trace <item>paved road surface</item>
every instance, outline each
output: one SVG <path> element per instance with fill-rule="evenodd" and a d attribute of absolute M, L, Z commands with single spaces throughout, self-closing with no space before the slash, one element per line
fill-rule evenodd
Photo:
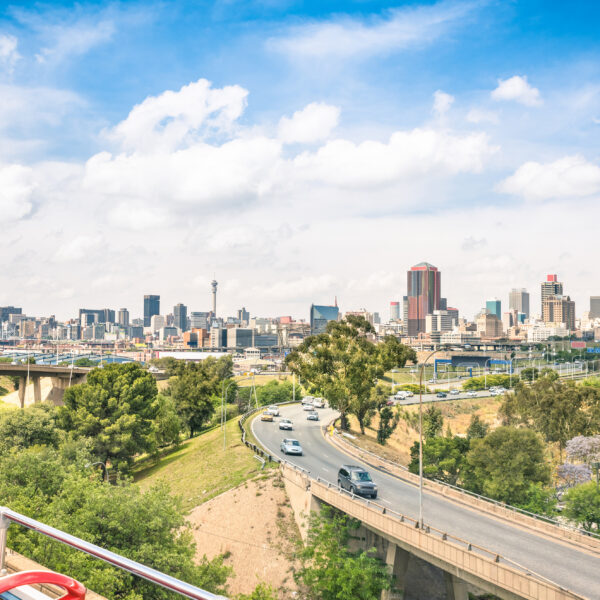
<path fill-rule="evenodd" d="M 424 519 L 425 523 L 498 553 L 591 600 L 600 600 L 600 556 L 589 554 L 576 548 L 537 535 L 426 492 L 424 500 Z M 281 407 L 281 416 L 290 418 L 294 424 L 293 432 L 279 430 L 277 416 L 274 422 L 263 422 L 258 419 L 253 419 L 252 428 L 255 436 L 274 455 L 284 457 L 279 449 L 283 437 L 293 437 L 301 442 L 304 452 L 303 456 L 285 456 L 287 460 L 310 471 L 311 475 L 336 483 L 338 470 L 341 464 L 363 464 L 370 472 L 379 489 L 378 502 L 413 518 L 418 518 L 418 487 L 368 466 L 358 460 L 350 458 L 325 440 L 320 429 L 337 413 L 329 409 L 319 410 L 320 422 L 306 421 L 306 414 L 299 405 Z"/>

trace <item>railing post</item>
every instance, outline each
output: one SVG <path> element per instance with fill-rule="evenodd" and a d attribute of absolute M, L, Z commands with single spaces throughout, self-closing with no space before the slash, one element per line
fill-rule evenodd
<path fill-rule="evenodd" d="M 0 517 L 0 575 L 4 576 L 7 572 L 6 567 L 6 554 L 7 536 L 8 528 L 10 525 L 10 521 L 3 514 Z"/>

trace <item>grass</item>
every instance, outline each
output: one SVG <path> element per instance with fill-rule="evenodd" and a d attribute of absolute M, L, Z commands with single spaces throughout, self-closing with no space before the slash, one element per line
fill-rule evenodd
<path fill-rule="evenodd" d="M 183 497 L 184 507 L 188 510 L 240 484 L 259 473 L 261 464 L 253 457 L 253 452 L 241 443 L 238 418 L 228 421 L 226 428 L 226 451 L 223 450 L 223 436 L 220 428 L 208 432 L 186 441 L 179 447 L 155 460 L 146 459 L 139 465 L 134 474 L 134 480 L 144 490 L 160 482 L 168 483 L 172 493 Z"/>
<path fill-rule="evenodd" d="M 255 385 L 259 386 L 264 385 L 269 382 L 273 380 L 280 381 L 292 380 L 291 376 L 276 372 L 271 373 L 256 374 L 254 378 Z M 234 380 L 239 383 L 239 387 L 251 387 L 253 382 L 252 379 L 247 379 L 245 375 L 234 376 Z"/>

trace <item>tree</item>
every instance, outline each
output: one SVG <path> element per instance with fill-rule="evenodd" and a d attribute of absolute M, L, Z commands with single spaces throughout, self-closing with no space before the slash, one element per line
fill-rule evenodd
<path fill-rule="evenodd" d="M 353 532 L 360 526 L 359 522 L 339 512 L 324 508 L 319 515 L 311 514 L 307 543 L 299 552 L 300 567 L 294 575 L 295 580 L 303 586 L 306 600 L 340 600 L 345 599 L 370 600 L 379 600 L 382 590 L 390 588 L 392 577 L 383 563 L 372 555 L 374 550 L 351 552 L 347 546 Z"/>
<path fill-rule="evenodd" d="M 548 484 L 550 480 L 550 469 L 544 458 L 544 448 L 541 438 L 531 429 L 508 427 L 504 426 L 496 429 L 482 439 L 471 440 L 471 448 L 466 456 L 465 484 L 468 489 L 509 504 L 520 505 L 528 502 L 528 493 L 532 483 Z"/>
<path fill-rule="evenodd" d="M 522 369 L 520 373 L 520 379 L 524 381 L 528 381 L 529 382 L 534 381 L 539 378 L 540 373 L 538 368 L 533 367 L 527 367 L 529 368 Z"/>
<path fill-rule="evenodd" d="M 473 414 L 470 421 L 469 426 L 467 430 L 467 440 L 484 438 L 488 433 L 489 429 L 489 425 L 485 423 L 480 419 L 479 415 Z"/>
<path fill-rule="evenodd" d="M 182 424 L 177 412 L 173 398 L 164 394 L 157 395 L 157 402 L 158 406 L 155 421 L 156 444 L 160 447 L 166 446 L 172 444 L 178 444 L 180 440 L 180 436 L 182 429 Z"/>
<path fill-rule="evenodd" d="M 86 357 L 81 357 L 83 358 L 76 359 L 73 364 L 77 367 L 96 367 L 98 363 Z"/>
<path fill-rule="evenodd" d="M 426 440 L 440 435 L 443 429 L 443 418 L 441 410 L 434 405 L 432 403 L 426 410 L 423 416 L 423 435 Z"/>
<path fill-rule="evenodd" d="M 509 388 L 511 385 L 511 379 L 514 380 L 510 375 L 500 374 L 492 374 L 485 377 L 473 377 L 466 380 L 462 386 L 464 390 L 483 390 L 487 387 L 498 386 Z"/>
<path fill-rule="evenodd" d="M 87 383 L 73 386 L 64 392 L 64 406 L 59 408 L 57 414 L 57 423 L 73 440 L 84 437 L 91 439 L 93 455 L 104 462 L 109 462 L 120 471 L 127 471 L 131 466 L 135 455 L 144 452 L 153 452 L 156 448 L 155 426 L 154 421 L 158 413 L 159 405 L 156 401 L 157 390 L 154 378 L 136 363 L 117 364 L 113 363 L 101 369 L 92 370 L 87 377 Z"/>
<path fill-rule="evenodd" d="M 592 475 L 590 467 L 586 464 L 575 464 L 567 462 L 558 466 L 557 471 L 557 477 L 562 482 L 564 487 L 569 488 L 586 482 L 590 480 Z"/>
<path fill-rule="evenodd" d="M 278 596 L 276 590 L 271 586 L 267 584 L 260 582 L 250 594 L 239 594 L 236 596 L 236 600 L 278 600 Z"/>
<path fill-rule="evenodd" d="M 572 488 L 565 494 L 564 498 L 565 504 L 564 515 L 581 525 L 585 529 L 589 531 L 594 530 L 598 531 L 600 528 L 600 493 L 595 482 L 588 482 Z"/>
<path fill-rule="evenodd" d="M 423 446 L 423 473 L 425 477 L 442 481 L 453 485 L 457 484 L 462 475 L 465 465 L 465 455 L 469 448 L 469 440 L 458 436 L 452 437 L 435 437 L 427 439 Z M 419 474 L 419 442 L 415 442 L 411 448 L 411 461 L 409 465 L 409 472 Z"/>
<path fill-rule="evenodd" d="M 377 440 L 379 444 L 384 445 L 391 436 L 397 425 L 400 417 L 389 406 L 383 405 L 379 410 L 379 426 L 377 432 Z"/>
<path fill-rule="evenodd" d="M 285 381 L 280 382 L 276 380 L 272 380 L 265 384 L 256 388 L 258 400 L 260 405 L 268 405 L 291 401 L 293 397 L 293 385 L 291 382 Z"/>
<path fill-rule="evenodd" d="M 20 410 L 16 410 L 1 414 L 0 423 L 0 454 L 7 453 L 13 449 L 20 450 L 36 445 L 44 445 L 57 447 L 61 437 L 55 421 L 55 412 L 53 408 L 46 405 L 34 405 Z"/>
<path fill-rule="evenodd" d="M 565 450 L 568 461 L 578 461 L 583 462 L 589 465 L 592 462 L 600 461 L 600 435 L 595 435 L 593 436 L 577 436 L 567 441 Z"/>
<path fill-rule="evenodd" d="M 389 368 L 404 366 L 407 360 L 416 361 L 416 354 L 414 350 L 403 345 L 393 336 L 386 336 L 383 342 L 376 344 L 368 338 L 374 331 L 372 325 L 362 317 L 350 316 L 341 322 L 329 321 L 325 333 L 309 337 L 296 349 L 286 356 L 286 364 L 291 371 L 299 376 L 305 386 L 312 392 L 325 397 L 331 406 L 340 412 L 342 429 L 348 429 L 347 414 L 353 414 L 357 418 L 362 434 L 368 417 L 376 407 L 371 391 Z"/>

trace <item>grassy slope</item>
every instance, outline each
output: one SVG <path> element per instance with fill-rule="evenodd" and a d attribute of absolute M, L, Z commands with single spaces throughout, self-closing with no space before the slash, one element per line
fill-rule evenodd
<path fill-rule="evenodd" d="M 258 473 L 260 465 L 253 457 L 253 453 L 241 443 L 237 418 L 227 422 L 227 449 L 223 451 L 223 436 L 220 427 L 185 442 L 177 449 L 154 461 L 146 460 L 135 473 L 135 480 L 143 490 L 159 482 L 166 482 L 170 487 L 172 492 L 183 497 L 185 509 L 190 509 L 229 489 L 234 487 Z"/>

